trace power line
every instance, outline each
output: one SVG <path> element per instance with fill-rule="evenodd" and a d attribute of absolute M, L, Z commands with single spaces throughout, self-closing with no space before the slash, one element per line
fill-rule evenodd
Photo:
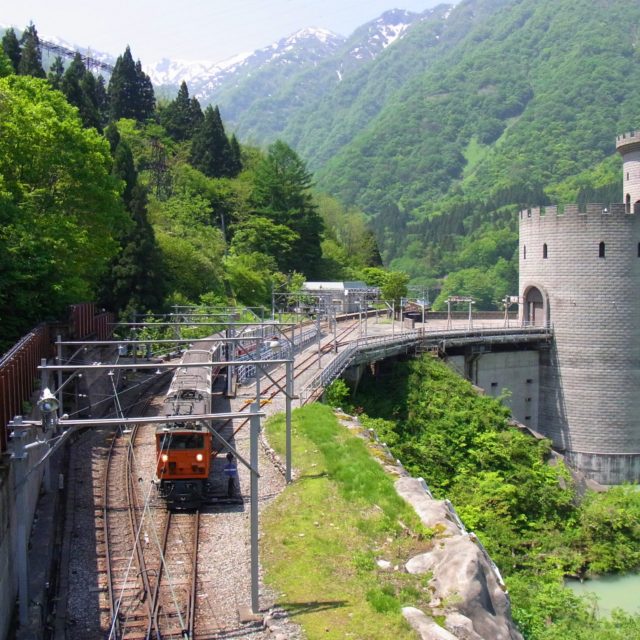
<path fill-rule="evenodd" d="M 105 73 L 111 74 L 114 69 L 113 65 L 104 62 L 93 57 L 68 48 L 58 44 L 42 40 L 40 40 L 40 46 L 50 53 L 59 55 L 73 60 L 78 54 L 87 68 L 107 72 Z"/>

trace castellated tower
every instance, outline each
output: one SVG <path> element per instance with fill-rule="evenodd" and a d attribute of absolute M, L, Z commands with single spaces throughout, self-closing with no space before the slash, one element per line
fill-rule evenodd
<path fill-rule="evenodd" d="M 640 209 L 640 132 L 618 137 L 617 146 L 624 159 L 624 203 L 611 205 L 592 204 L 581 210 L 575 205 L 520 211 L 519 270 L 522 321 L 531 324 L 553 326 L 554 338 L 551 349 L 540 352 L 540 390 L 538 424 L 532 426 L 551 439 L 556 449 L 564 452 L 571 465 L 604 484 L 615 484 L 627 481 L 640 481 Z"/>
<path fill-rule="evenodd" d="M 616 148 L 622 154 L 623 160 L 623 191 L 626 209 L 628 213 L 634 212 L 639 214 L 638 208 L 640 208 L 640 132 L 632 132 L 618 136 L 616 142 Z"/>

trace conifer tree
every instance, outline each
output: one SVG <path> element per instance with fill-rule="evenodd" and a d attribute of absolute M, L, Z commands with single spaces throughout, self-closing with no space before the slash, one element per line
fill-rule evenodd
<path fill-rule="evenodd" d="M 40 43 L 36 28 L 31 22 L 24 32 L 21 39 L 21 55 L 18 67 L 18 75 L 27 75 L 40 78 L 45 78 L 46 76 L 42 63 Z"/>
<path fill-rule="evenodd" d="M 240 146 L 236 137 L 233 133 L 230 142 L 230 163 L 229 167 L 230 171 L 230 177 L 235 177 L 241 172 L 243 167 L 242 163 L 241 152 Z"/>
<path fill-rule="evenodd" d="M 69 102 L 78 108 L 84 127 L 93 127 L 100 131 L 102 130 L 97 101 L 95 76 L 87 70 L 80 54 L 78 52 L 65 72 L 60 83 L 60 88 Z"/>
<path fill-rule="evenodd" d="M 107 90 L 104 78 L 103 76 L 99 75 L 96 82 L 95 92 L 96 98 L 96 102 L 100 123 L 103 127 L 107 124 L 109 117 L 109 106 Z"/>
<path fill-rule="evenodd" d="M 135 66 L 137 82 L 139 87 L 140 105 L 139 121 L 143 121 L 151 117 L 154 113 L 156 105 L 153 86 L 150 78 L 142 69 L 141 63 L 138 59 Z"/>
<path fill-rule="evenodd" d="M 80 112 L 84 123 L 86 127 L 93 127 L 102 132 L 102 120 L 99 106 L 98 83 L 95 76 L 91 72 L 87 70 L 81 80 L 80 85 L 84 100 L 84 105 Z"/>
<path fill-rule="evenodd" d="M 65 71 L 61 56 L 56 56 L 51 66 L 47 75 L 49 82 L 54 89 L 60 90 L 62 78 Z"/>
<path fill-rule="evenodd" d="M 184 141 L 189 139 L 193 136 L 192 123 L 192 107 L 186 82 L 183 81 L 178 92 L 176 99 L 168 104 L 163 110 L 160 117 L 160 122 L 165 128 L 168 134 L 176 141 Z"/>
<path fill-rule="evenodd" d="M 111 155 L 114 156 L 118 145 L 120 141 L 120 135 L 116 125 L 112 122 L 107 125 L 104 131 L 104 136 L 110 144 Z"/>
<path fill-rule="evenodd" d="M 190 101 L 190 111 L 191 129 L 191 133 L 190 137 L 194 137 L 193 136 L 204 120 L 204 115 L 199 102 L 194 96 Z"/>
<path fill-rule="evenodd" d="M 298 234 L 298 239 L 293 247 L 290 261 L 284 267 L 285 271 L 297 271 L 308 276 L 319 275 L 321 256 L 321 239 L 323 228 L 322 219 L 318 213 L 311 194 L 312 178 L 304 163 L 295 152 L 284 142 L 278 141 L 269 147 L 268 154 L 256 168 L 252 201 L 256 213 L 271 220 L 277 224 L 285 225 Z"/>
<path fill-rule="evenodd" d="M 66 70 L 63 75 L 60 84 L 60 89 L 64 94 L 68 102 L 80 109 L 83 99 L 82 90 L 80 86 L 80 82 L 86 72 L 86 68 L 79 53 L 76 53 L 75 57 Z"/>
<path fill-rule="evenodd" d="M 108 276 L 103 283 L 101 299 L 105 305 L 117 312 L 143 311 L 160 310 L 166 289 L 161 256 L 152 227 L 147 218 L 147 200 L 146 189 L 137 183 L 131 191 L 130 211 L 132 219 L 131 229 L 123 239 L 121 252 L 113 262 Z"/>
<path fill-rule="evenodd" d="M 4 52 L 11 62 L 15 73 L 18 73 L 18 69 L 21 57 L 21 46 L 13 28 L 9 28 L 5 33 L 2 39 L 2 47 Z"/>
<path fill-rule="evenodd" d="M 230 167 L 231 150 L 229 141 L 225 133 L 218 107 L 213 108 L 210 104 L 205 110 L 203 123 L 195 133 L 192 142 L 190 160 L 192 165 L 210 177 L 226 177 L 232 175 Z"/>
<path fill-rule="evenodd" d="M 112 143 L 116 141 L 112 174 L 125 182 L 122 198 L 131 217 L 131 225 L 127 233 L 122 239 L 122 250 L 112 262 L 110 269 L 102 284 L 100 297 L 102 302 L 111 309 L 118 312 L 125 310 L 158 310 L 162 304 L 165 290 L 160 251 L 157 246 L 153 229 L 147 218 L 147 191 L 139 182 L 131 150 L 127 143 L 121 139 L 113 122 L 105 131 L 105 136 Z"/>
<path fill-rule="evenodd" d="M 130 118 L 142 122 L 151 117 L 155 108 L 155 97 L 150 79 L 142 70 L 140 62 L 134 63 L 129 46 L 127 47 L 124 54 L 117 59 L 108 87 L 109 109 L 111 119 Z"/>

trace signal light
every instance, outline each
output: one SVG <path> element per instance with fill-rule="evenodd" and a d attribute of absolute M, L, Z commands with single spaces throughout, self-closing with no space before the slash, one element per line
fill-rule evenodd
<path fill-rule="evenodd" d="M 199 462 L 203 461 L 204 456 L 203 455 L 202 453 L 198 453 L 196 456 L 196 460 Z"/>
<path fill-rule="evenodd" d="M 169 458 L 168 454 L 162 454 L 161 458 L 162 462 L 166 462 L 170 459 Z"/>

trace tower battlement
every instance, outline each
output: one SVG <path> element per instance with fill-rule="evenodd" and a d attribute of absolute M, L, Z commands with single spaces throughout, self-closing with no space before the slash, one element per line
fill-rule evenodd
<path fill-rule="evenodd" d="M 632 131 L 630 132 L 626 132 L 616 137 L 616 149 L 621 153 L 626 153 L 624 152 L 635 150 L 634 147 L 640 148 L 640 131 Z"/>
<path fill-rule="evenodd" d="M 572 204 L 541 206 L 524 209 L 519 212 L 519 216 L 521 223 L 526 223 L 527 220 L 534 220 L 542 218 L 556 218 L 574 216 L 601 216 L 609 218 L 614 217 L 627 217 L 635 215 L 633 209 L 629 211 L 627 207 L 624 203 L 614 203 L 610 204 L 598 203 L 590 203 L 585 205 Z"/>

